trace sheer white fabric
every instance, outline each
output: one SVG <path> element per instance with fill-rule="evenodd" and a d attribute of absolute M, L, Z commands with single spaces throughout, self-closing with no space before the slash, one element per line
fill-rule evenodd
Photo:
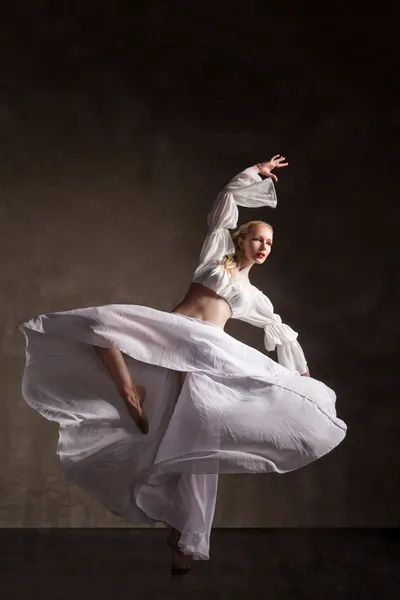
<path fill-rule="evenodd" d="M 282 323 L 281 317 L 274 312 L 272 304 L 268 298 L 258 289 L 254 294 L 251 302 L 246 313 L 241 315 L 240 319 L 253 325 L 264 329 L 264 342 L 265 348 L 269 351 L 277 350 L 277 354 L 278 362 L 289 369 L 298 371 L 301 374 L 306 372 L 308 368 L 304 353 L 297 339 L 298 333 L 289 326 Z"/>
<path fill-rule="evenodd" d="M 110 510 L 133 523 L 167 522 L 183 533 L 180 543 L 183 551 L 198 559 L 209 558 L 209 542 L 215 506 L 219 473 L 264 473 L 273 471 L 283 473 L 300 468 L 330 452 L 345 438 L 346 426 L 336 415 L 334 392 L 321 382 L 288 370 L 257 350 L 242 343 L 212 324 L 193 318 L 136 305 L 110 305 L 101 307 L 80 309 L 36 317 L 21 326 L 27 340 L 27 359 L 23 379 L 23 394 L 28 404 L 48 419 L 59 423 L 58 455 L 68 477 L 91 493 Z M 149 434 L 145 436 L 138 430 L 114 384 L 94 351 L 93 345 L 118 348 L 123 352 L 133 380 L 148 388 L 144 408 L 150 425 Z M 180 372 L 188 373 L 180 390 Z"/>
<path fill-rule="evenodd" d="M 278 363 L 304 374 L 308 367 L 302 348 L 297 340 L 298 333 L 282 322 L 281 316 L 274 313 L 273 305 L 267 296 L 254 286 L 247 286 L 230 277 L 229 273 L 221 266 L 226 254 L 233 254 L 235 250 L 229 230 L 237 228 L 238 218 L 238 205 L 253 208 L 263 206 L 275 208 L 277 204 L 277 198 L 272 178 L 262 180 L 255 167 L 249 167 L 234 177 L 219 194 L 207 218 L 208 230 L 201 250 L 199 264 L 194 273 L 193 281 L 200 283 L 214 291 L 226 300 L 231 310 L 232 318 L 242 320 L 264 329 L 264 338 L 265 348 L 269 351 L 277 350 Z"/>
<path fill-rule="evenodd" d="M 229 230 L 237 228 L 238 216 L 238 206 L 253 208 L 265 206 L 275 208 L 277 204 L 277 198 L 272 178 L 262 180 L 254 167 L 249 167 L 234 177 L 218 195 L 207 217 L 208 230 L 200 254 L 199 264 L 195 272 L 195 279 L 201 277 L 204 267 L 216 262 L 222 262 L 226 254 L 234 253 L 234 247 Z"/>
<path fill-rule="evenodd" d="M 107 509 L 133 523 L 167 523 L 181 532 L 180 548 L 195 559 L 208 559 L 211 530 L 216 501 L 219 473 L 283 473 L 303 467 L 334 449 L 346 436 L 346 424 L 336 416 L 334 392 L 320 381 L 299 375 L 305 368 L 305 360 L 297 340 L 297 334 L 274 313 L 271 302 L 261 291 L 232 280 L 221 265 L 222 258 L 233 247 L 228 229 L 237 224 L 237 206 L 276 206 L 276 197 L 272 180 L 262 181 L 251 167 L 235 177 L 219 196 L 208 218 L 209 229 L 194 278 L 213 288 L 231 305 L 232 315 L 264 329 L 266 350 L 277 348 L 280 365 L 260 352 L 240 342 L 215 325 L 194 318 L 137 305 L 113 305 L 86 308 L 38 316 L 21 325 L 27 343 L 22 392 L 28 404 L 46 418 L 59 424 L 58 456 L 67 476 L 103 503 Z M 135 425 L 115 385 L 92 346 L 118 347 L 124 354 L 133 382 L 146 386 L 147 393 L 144 408 L 151 429 L 145 437 Z M 188 373 L 182 388 L 180 381 L 181 372 Z"/>

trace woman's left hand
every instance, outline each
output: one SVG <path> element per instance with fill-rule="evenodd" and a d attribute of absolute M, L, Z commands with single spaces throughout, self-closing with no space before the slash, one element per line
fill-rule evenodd
<path fill-rule="evenodd" d="M 269 161 L 262 163 L 257 164 L 258 172 L 268 177 L 271 177 L 274 181 L 278 181 L 277 176 L 271 171 L 276 168 L 281 168 L 286 166 L 290 163 L 281 162 L 286 158 L 278 154 L 273 156 Z"/>
<path fill-rule="evenodd" d="M 303 373 L 302 372 L 301 376 L 306 376 L 310 377 L 310 373 L 308 369 Z"/>

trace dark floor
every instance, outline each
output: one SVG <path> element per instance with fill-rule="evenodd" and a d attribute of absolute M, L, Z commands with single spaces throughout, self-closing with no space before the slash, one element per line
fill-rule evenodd
<path fill-rule="evenodd" d="M 80 599 L 84 600 L 114 598 L 145 599 L 184 598 L 207 600 L 205 598 L 256 598 L 274 600 L 304 599 L 311 600 L 350 599 L 354 600 L 370 598 L 385 600 L 400 598 L 399 555 L 399 531 L 392 529 L 307 529 L 214 529 L 212 533 L 210 561 L 194 561 L 191 573 L 183 577 L 170 577 L 169 572 L 169 554 L 165 542 L 165 529 L 0 529 L 0 590 L 3 598 L 9 600 L 39 598 L 43 600 Z"/>

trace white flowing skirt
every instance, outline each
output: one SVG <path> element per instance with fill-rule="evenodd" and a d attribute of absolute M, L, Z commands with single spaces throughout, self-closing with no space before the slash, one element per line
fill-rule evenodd
<path fill-rule="evenodd" d="M 237 340 L 216 326 L 198 319 L 138 305 L 106 305 L 38 316 L 21 325 L 27 343 L 25 368 L 22 383 L 22 392 L 27 403 L 46 418 L 59 423 L 58 454 L 64 471 L 71 480 L 89 492 L 112 512 L 132 523 L 167 523 L 182 532 L 179 544 L 182 550 L 196 559 L 209 559 L 209 542 L 215 506 L 219 473 L 264 473 L 273 471 L 283 473 L 300 468 L 328 453 L 342 441 L 346 434 L 346 424 L 336 416 L 334 392 L 322 382 L 287 369 L 260 352 Z M 147 393 L 143 409 L 149 422 L 149 433 L 143 436 L 132 419 L 115 385 L 92 346 L 118 347 L 124 354 L 133 382 L 145 386 Z M 188 373 L 182 387 L 181 372 Z"/>

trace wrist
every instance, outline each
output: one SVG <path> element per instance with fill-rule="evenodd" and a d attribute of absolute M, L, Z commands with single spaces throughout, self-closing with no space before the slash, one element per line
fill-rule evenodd
<path fill-rule="evenodd" d="M 269 172 L 273 166 L 271 164 L 269 161 L 265 161 L 267 162 L 258 163 L 257 166 L 259 170 L 259 171 L 263 172 L 265 171 Z"/>

